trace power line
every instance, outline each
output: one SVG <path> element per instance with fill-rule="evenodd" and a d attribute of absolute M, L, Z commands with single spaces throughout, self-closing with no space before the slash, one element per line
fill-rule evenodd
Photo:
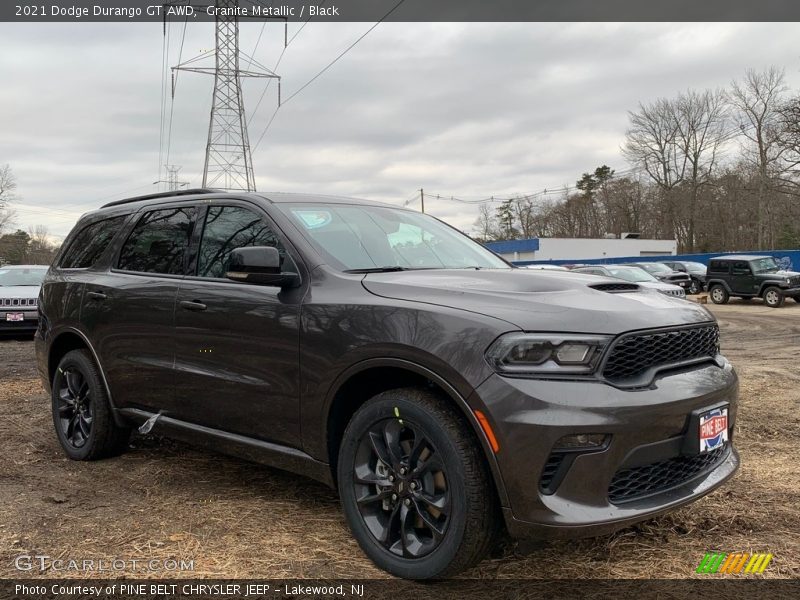
<path fill-rule="evenodd" d="M 275 71 L 279 67 L 285 53 L 289 46 L 306 26 L 312 18 L 310 15 L 291 38 L 287 40 L 272 70 Z M 248 127 L 254 118 L 273 80 L 269 79 L 260 97 L 247 122 Z M 324 6 L 327 0 L 323 0 L 319 6 Z"/>
<path fill-rule="evenodd" d="M 257 149 L 270 127 L 279 109 L 290 101 L 304 90 L 335 64 L 354 47 L 404 3 L 406 0 L 399 0 L 396 4 L 363 34 L 321 70 L 292 94 L 277 107 L 265 128 L 253 148 L 253 152 Z"/>

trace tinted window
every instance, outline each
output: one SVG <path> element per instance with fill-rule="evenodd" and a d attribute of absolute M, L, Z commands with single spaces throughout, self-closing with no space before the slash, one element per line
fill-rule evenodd
<path fill-rule="evenodd" d="M 286 255 L 284 248 L 274 233 L 260 216 L 245 208 L 229 206 L 225 207 L 212 207 L 208 209 L 199 252 L 197 274 L 202 277 L 224 278 L 231 252 L 237 248 L 253 246 L 266 246 L 275 247 L 280 251 L 282 262 Z M 287 264 L 283 270 L 295 270 Z"/>
<path fill-rule="evenodd" d="M 183 274 L 185 258 L 191 233 L 191 222 L 194 208 L 176 208 L 149 212 L 144 214 L 126 241 L 121 251 L 117 267 L 124 270 L 140 272 L 170 274 Z"/>
<path fill-rule="evenodd" d="M 728 270 L 727 263 L 718 261 L 711 261 L 709 265 L 709 271 L 719 273 L 727 273 Z"/>
<path fill-rule="evenodd" d="M 83 228 L 76 236 L 66 251 L 60 263 L 60 268 L 87 268 L 94 265 L 108 246 L 126 216 L 119 216 L 93 223 Z"/>

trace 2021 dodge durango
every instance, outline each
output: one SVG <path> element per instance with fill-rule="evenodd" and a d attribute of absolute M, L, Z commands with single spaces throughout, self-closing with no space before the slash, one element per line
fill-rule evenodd
<path fill-rule="evenodd" d="M 364 552 L 385 571 L 407 578 L 443 578 L 478 563 L 505 530 L 514 537 L 555 538 L 603 534 L 692 502 L 732 477 L 740 461 L 732 443 L 738 392 L 736 371 L 720 353 L 718 324 L 705 308 L 615 279 L 515 268 L 453 228 L 429 216 L 387 204 L 314 195 L 235 193 L 200 190 L 116 201 L 81 217 L 43 283 L 36 346 L 40 374 L 51 393 L 54 428 L 65 453 L 74 460 L 94 460 L 121 452 L 133 427 L 175 436 L 320 480 L 338 489 L 346 521 Z"/>

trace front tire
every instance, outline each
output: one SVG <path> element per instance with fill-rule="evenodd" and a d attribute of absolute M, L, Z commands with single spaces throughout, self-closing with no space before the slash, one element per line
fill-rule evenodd
<path fill-rule="evenodd" d="M 778 308 L 782 306 L 784 302 L 785 297 L 779 288 L 773 286 L 769 287 L 764 291 L 763 298 L 766 305 L 772 308 Z"/>
<path fill-rule="evenodd" d="M 726 304 L 729 300 L 730 296 L 726 289 L 722 285 L 716 284 L 711 286 L 709 290 L 709 295 L 711 299 L 714 304 Z"/>
<path fill-rule="evenodd" d="M 379 567 L 396 576 L 412 579 L 431 579 L 451 576 L 480 562 L 493 544 L 499 528 L 498 507 L 489 472 L 478 441 L 461 415 L 439 396 L 425 389 L 404 388 L 381 393 L 369 400 L 355 414 L 344 432 L 338 460 L 338 485 L 345 516 L 354 536 L 364 552 Z"/>
<path fill-rule="evenodd" d="M 689 287 L 687 291 L 688 294 L 693 295 L 699 294 L 703 289 L 703 285 L 699 280 L 692 278 Z"/>
<path fill-rule="evenodd" d="M 125 448 L 130 434 L 130 429 L 118 426 L 114 421 L 107 395 L 98 369 L 91 355 L 85 350 L 73 350 L 65 355 L 60 361 L 53 377 L 51 397 L 53 421 L 58 438 L 62 448 L 69 458 L 75 460 L 96 460 L 117 454 Z"/>

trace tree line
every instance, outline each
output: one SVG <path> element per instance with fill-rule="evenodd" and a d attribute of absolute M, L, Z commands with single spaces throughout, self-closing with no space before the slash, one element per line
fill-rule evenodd
<path fill-rule="evenodd" d="M 10 165 L 0 165 L 0 267 L 4 264 L 50 264 L 60 246 L 52 242 L 47 228 L 40 224 L 26 231 L 15 228 L 16 216 L 10 206 L 10 202 L 16 198 L 17 182 Z"/>
<path fill-rule="evenodd" d="M 497 206 L 482 204 L 474 228 L 477 238 L 486 241 L 539 237 L 617 237 L 624 232 L 636 232 L 649 239 L 677 239 L 680 253 L 800 248 L 800 95 L 787 88 L 784 70 L 772 67 L 763 71 L 749 70 L 726 90 L 688 90 L 670 98 L 660 98 L 629 111 L 629 125 L 620 151 L 631 167 L 620 174 L 605 165 L 581 176 L 573 187 L 558 198 L 514 197 Z"/>

